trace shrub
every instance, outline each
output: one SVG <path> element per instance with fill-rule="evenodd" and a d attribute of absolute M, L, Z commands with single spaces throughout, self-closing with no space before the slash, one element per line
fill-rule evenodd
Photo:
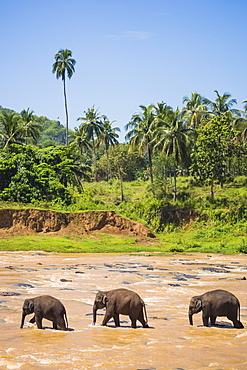
<path fill-rule="evenodd" d="M 242 253 L 247 254 L 247 241 L 244 239 L 243 239 L 239 247 L 239 252 Z"/>
<path fill-rule="evenodd" d="M 234 178 L 234 183 L 240 186 L 247 186 L 247 176 L 238 176 Z"/>
<path fill-rule="evenodd" d="M 184 248 L 177 246 L 173 247 L 171 247 L 169 251 L 172 252 L 176 253 L 180 253 L 184 252 Z"/>

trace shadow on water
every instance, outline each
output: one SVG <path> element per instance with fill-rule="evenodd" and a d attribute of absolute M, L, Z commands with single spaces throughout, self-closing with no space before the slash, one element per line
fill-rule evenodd
<path fill-rule="evenodd" d="M 227 322 L 218 322 L 218 323 L 216 322 L 214 326 L 213 326 L 209 324 L 208 327 L 209 328 L 213 328 L 226 329 L 230 329 L 239 330 L 239 329 L 234 327 L 234 326 Z M 206 326 L 202 325 L 197 325 L 197 327 L 200 327 L 207 328 Z"/>
<path fill-rule="evenodd" d="M 36 325 L 28 325 L 24 328 L 29 328 L 31 327 L 38 330 L 52 331 L 54 332 L 61 333 L 72 332 L 76 329 L 72 328 L 70 328 L 70 327 L 65 330 L 59 329 L 54 329 L 53 327 L 47 326 L 43 326 L 42 329 L 37 329 Z"/>

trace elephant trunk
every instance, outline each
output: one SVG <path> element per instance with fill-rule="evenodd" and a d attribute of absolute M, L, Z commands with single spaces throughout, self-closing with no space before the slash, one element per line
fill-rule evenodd
<path fill-rule="evenodd" d="M 193 319 L 192 316 L 194 315 L 189 313 L 189 319 L 190 325 L 194 326 L 193 325 Z"/>
<path fill-rule="evenodd" d="M 26 314 L 23 312 L 22 317 L 21 324 L 20 328 L 22 329 L 23 327 Z"/>
<path fill-rule="evenodd" d="M 93 310 L 93 324 L 97 323 L 96 322 L 96 316 L 97 308 L 95 304 L 94 303 Z"/>

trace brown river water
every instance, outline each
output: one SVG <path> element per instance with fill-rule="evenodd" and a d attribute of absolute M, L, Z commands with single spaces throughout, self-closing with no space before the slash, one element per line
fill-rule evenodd
<path fill-rule="evenodd" d="M 41 369 L 134 369 L 178 369 L 182 370 L 203 369 L 247 369 L 247 279 L 247 256 L 243 255 L 230 256 L 198 254 L 159 256 L 140 255 L 84 254 L 58 254 L 38 252 L 0 252 L 0 369 L 36 370 Z M 109 322 L 107 327 L 100 326 L 105 310 L 98 310 L 96 326 L 92 325 L 92 308 L 95 295 L 99 290 L 108 290 L 117 288 L 126 288 L 136 291 L 145 301 L 150 328 L 143 328 L 139 323 L 136 329 L 131 329 L 129 317 L 120 315 L 120 327 L 115 329 L 113 320 Z M 217 317 L 216 327 L 203 327 L 201 313 L 194 315 L 194 326 L 189 326 L 188 315 L 188 305 L 191 297 L 218 288 L 229 290 L 239 298 L 241 306 L 241 320 L 245 329 L 235 329 L 226 317 Z M 66 307 L 70 331 L 53 330 L 51 321 L 43 320 L 44 331 L 37 329 L 36 325 L 28 322 L 32 315 L 26 317 L 24 328 L 20 329 L 22 306 L 24 299 L 46 294 L 59 298 Z"/>

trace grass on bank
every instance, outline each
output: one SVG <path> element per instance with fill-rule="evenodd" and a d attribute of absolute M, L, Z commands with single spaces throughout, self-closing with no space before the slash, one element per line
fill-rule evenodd
<path fill-rule="evenodd" d="M 76 196 L 76 202 L 68 207 L 62 207 L 61 205 L 41 203 L 37 204 L 19 204 L 0 202 L 0 208 L 14 208 L 23 209 L 27 208 L 48 209 L 60 212 L 79 212 L 95 210 L 102 211 L 113 210 L 120 215 L 142 223 L 149 227 L 156 234 L 157 239 L 146 242 L 137 242 L 134 237 L 130 237 L 100 233 L 87 236 L 62 237 L 39 234 L 32 236 L 6 236 L 5 239 L 0 239 L 0 250 L 39 250 L 59 252 L 106 253 L 136 253 L 140 252 L 181 253 L 201 252 L 206 253 L 224 253 L 228 254 L 247 253 L 247 225 L 246 216 L 238 218 L 238 211 L 246 212 L 247 204 L 247 189 L 246 184 L 236 182 L 236 183 L 226 185 L 222 189 L 218 184 L 215 188 L 215 202 L 209 201 L 209 187 L 191 186 L 191 178 L 180 176 L 177 181 L 178 199 L 176 204 L 178 208 L 188 207 L 198 211 L 207 216 L 207 221 L 200 220 L 183 226 L 179 228 L 172 225 L 166 226 L 162 232 L 157 232 L 155 223 L 158 218 L 156 214 L 152 214 L 158 202 L 151 197 L 150 182 L 136 181 L 123 184 L 124 190 L 125 202 L 121 203 L 120 198 L 119 184 L 118 180 L 112 180 L 108 182 L 84 183 L 84 192 Z"/>
<path fill-rule="evenodd" d="M 137 242 L 135 238 L 131 237 L 123 237 L 101 233 L 94 233 L 90 236 L 84 236 L 79 239 L 70 237 L 45 236 L 20 236 L 0 239 L 0 251 L 18 251 L 41 250 L 48 252 L 73 253 L 138 253 L 142 251 L 152 252 L 153 251 L 162 251 L 159 245 L 159 239 L 155 242 L 142 244 Z"/>
<path fill-rule="evenodd" d="M 157 252 L 162 254 L 173 253 L 217 253 L 228 254 L 247 253 L 247 240 L 244 236 L 232 237 L 228 235 L 217 237 L 209 237 L 210 234 L 199 237 L 198 231 L 193 232 L 189 231 L 178 230 L 170 233 L 157 235 L 157 238 L 149 241 L 137 241 L 136 238 L 116 235 L 111 235 L 98 232 L 91 235 L 77 237 L 42 235 L 7 237 L 0 240 L 0 251 L 19 251 L 42 250 L 48 252 L 71 253 L 138 253 L 143 252 L 152 254 Z"/>

